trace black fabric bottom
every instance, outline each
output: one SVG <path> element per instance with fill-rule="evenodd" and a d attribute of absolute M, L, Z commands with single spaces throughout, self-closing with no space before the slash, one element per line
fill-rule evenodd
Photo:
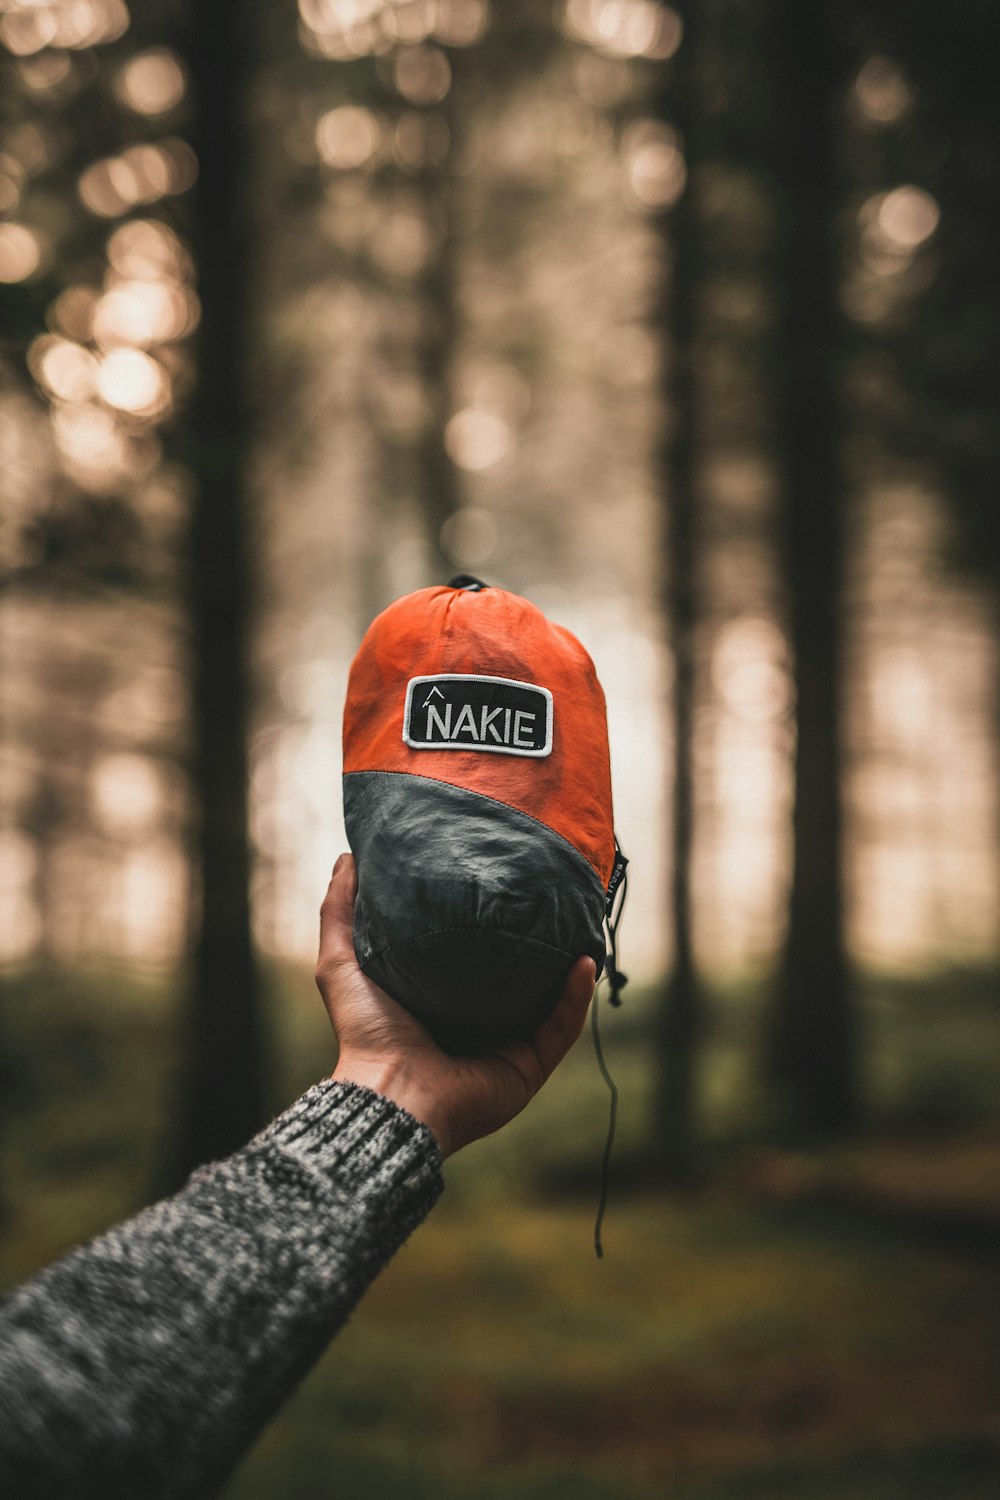
<path fill-rule="evenodd" d="M 400 773 L 360 772 L 344 776 L 345 822 L 360 876 L 354 933 L 358 961 L 367 974 L 421 1019 L 441 1046 L 454 1053 L 476 1053 L 528 1038 L 552 1010 L 575 958 L 587 953 L 601 969 L 604 958 L 604 892 L 596 872 L 566 840 L 530 817 L 491 799 L 427 778 Z"/>

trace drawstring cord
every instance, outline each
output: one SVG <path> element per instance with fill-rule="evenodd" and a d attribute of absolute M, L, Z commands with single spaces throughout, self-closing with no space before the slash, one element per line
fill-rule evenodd
<path fill-rule="evenodd" d="M 594 1227 L 594 1242 L 596 1258 L 604 1258 L 602 1227 L 607 1204 L 611 1156 L 616 1132 L 618 1107 L 618 1089 L 607 1067 L 600 1034 L 598 997 L 595 993 L 591 1010 L 592 1036 L 598 1067 L 610 1095 L 608 1130 L 603 1153 L 599 1204 Z M 609 951 L 604 977 L 609 980 L 608 1004 L 615 1009 L 621 1006 L 621 992 L 628 983 L 627 976 L 617 968 L 617 931 L 624 907 L 627 888 L 627 873 L 622 873 L 617 913 L 612 919 L 610 911 L 606 921 L 608 937 Z M 616 840 L 616 854 L 620 854 Z"/>

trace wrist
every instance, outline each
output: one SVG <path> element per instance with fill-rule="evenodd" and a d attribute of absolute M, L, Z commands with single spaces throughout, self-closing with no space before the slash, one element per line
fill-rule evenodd
<path fill-rule="evenodd" d="M 443 1159 L 451 1154 L 453 1149 L 447 1124 L 438 1100 L 426 1085 L 413 1078 L 401 1060 L 387 1057 L 371 1058 L 342 1054 L 332 1075 L 334 1081 L 358 1084 L 390 1100 L 431 1131 Z"/>

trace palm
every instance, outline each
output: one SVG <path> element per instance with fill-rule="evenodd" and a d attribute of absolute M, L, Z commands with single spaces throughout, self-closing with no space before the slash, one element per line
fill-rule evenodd
<path fill-rule="evenodd" d="M 396 1099 L 433 1129 L 445 1154 L 500 1128 L 525 1107 L 578 1036 L 594 986 L 594 964 L 589 958 L 579 959 L 570 972 L 559 1004 L 531 1041 L 478 1057 L 451 1057 L 440 1049 L 420 1022 L 361 972 L 353 950 L 352 923 L 356 883 L 353 860 L 348 855 L 338 862 L 322 909 L 320 955 L 316 978 L 339 1042 L 340 1060 L 335 1077 L 368 1084 Z"/>

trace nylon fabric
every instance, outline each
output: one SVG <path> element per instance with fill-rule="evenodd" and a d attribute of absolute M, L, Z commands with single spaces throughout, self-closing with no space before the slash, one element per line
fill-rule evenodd
<path fill-rule="evenodd" d="M 345 823 L 357 864 L 359 886 L 355 912 L 354 944 L 362 969 L 428 1024 L 439 1041 L 457 1051 L 475 1042 L 475 1050 L 528 1036 L 553 1007 L 572 962 L 583 953 L 593 957 L 600 973 L 604 958 L 604 888 L 594 869 L 562 836 L 505 803 L 437 780 L 404 773 L 352 772 L 344 776 Z"/>
<path fill-rule="evenodd" d="M 557 833 L 579 851 L 606 888 L 615 857 L 605 699 L 589 654 L 570 632 L 551 622 L 528 601 L 495 587 L 475 591 L 444 587 L 420 590 L 390 605 L 371 625 L 352 665 L 344 719 L 344 769 L 347 774 L 373 771 L 407 773 L 475 792 L 526 814 Z M 414 749 L 402 739 L 406 687 L 410 678 L 441 673 L 491 674 L 544 687 L 554 694 L 553 753 L 542 760 L 461 750 Z"/>
<path fill-rule="evenodd" d="M 408 996 L 407 1007 L 414 1012 L 444 1050 L 457 1055 L 474 1055 L 523 1041 L 548 1017 L 558 999 L 573 961 L 560 951 L 525 937 L 495 929 L 453 929 L 420 935 L 372 958 L 365 972 L 390 994 Z"/>

